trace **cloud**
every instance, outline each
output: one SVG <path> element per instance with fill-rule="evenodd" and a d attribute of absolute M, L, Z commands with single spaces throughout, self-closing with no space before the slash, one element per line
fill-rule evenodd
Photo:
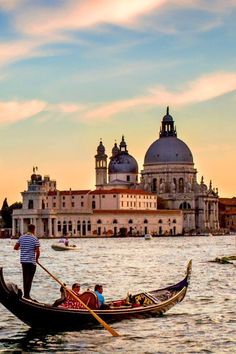
<path fill-rule="evenodd" d="M 26 101 L 22 102 L 18 101 L 0 102 L 0 124 L 9 124 L 28 119 L 43 111 L 46 107 L 47 104 L 45 102 L 34 100 L 30 100 L 32 101 Z"/>
<path fill-rule="evenodd" d="M 15 41 L 4 43 L 0 43 L 0 65 L 4 65 L 26 57 L 32 57 L 36 55 L 35 51 L 37 47 L 36 43 L 32 41 L 28 41 L 23 40 L 19 41 Z"/>
<path fill-rule="evenodd" d="M 0 0 L 0 9 L 4 10 L 5 11 L 11 11 L 16 9 L 25 4 L 27 0 Z"/>
<path fill-rule="evenodd" d="M 105 24 L 111 24 L 121 26 L 125 26 L 138 27 L 143 25 L 141 19 L 148 15 L 161 15 L 158 20 L 155 18 L 149 19 L 150 25 L 162 22 L 162 18 L 166 15 L 171 16 L 178 10 L 182 11 L 192 9 L 193 11 L 200 10 L 200 11 L 223 16 L 223 13 L 230 12 L 230 9 L 236 6 L 235 0 L 228 0 L 224 1 L 220 0 L 214 2 L 214 7 L 212 4 L 202 0 L 192 0 L 191 2 L 187 0 L 137 0 L 133 1 L 121 0 L 92 0 L 80 1 L 68 0 L 61 3 L 61 7 L 57 6 L 44 5 L 31 5 L 23 6 L 21 11 L 15 14 L 15 24 L 19 31 L 31 36 L 42 36 L 71 31 L 87 28 L 93 28 Z M 214 25 L 220 25 L 221 21 L 213 21 L 209 19 L 209 29 Z M 173 25 L 177 18 L 172 18 Z M 162 32 L 166 29 L 159 27 Z M 204 28 L 208 28 L 207 22 Z M 167 33 L 170 28 L 166 28 Z M 18 1 L 11 0 L 13 3 Z M 4 1 L 5 5 L 8 2 Z"/>
<path fill-rule="evenodd" d="M 101 105 L 101 106 L 92 110 L 85 115 L 85 119 L 92 120 L 100 119 L 105 120 L 112 116 L 131 109 L 135 109 L 147 107 L 169 105 L 181 106 L 210 100 L 217 97 L 231 92 L 236 90 L 236 73 L 232 73 L 218 72 L 219 73 L 214 73 L 203 76 L 191 82 L 186 84 L 184 88 L 180 91 L 168 91 L 164 86 L 150 89 L 149 94 L 131 99 L 113 102 L 108 104 Z"/>
<path fill-rule="evenodd" d="M 0 125 L 12 124 L 14 123 L 32 118 L 40 113 L 49 113 L 46 118 L 51 120 L 55 113 L 60 114 L 64 117 L 67 116 L 72 116 L 77 113 L 85 111 L 87 107 L 82 104 L 66 103 L 50 104 L 50 103 L 38 100 L 23 101 L 19 101 L 15 100 L 16 101 L 12 101 L 4 102 L 5 101 L 0 102 Z"/>
<path fill-rule="evenodd" d="M 214 7 L 202 0 L 192 0 L 191 2 L 184 0 L 180 2 L 176 0 L 138 0 L 134 1 L 120 0 L 90 0 L 82 1 L 66 0 L 58 2 L 57 6 L 50 5 L 50 2 L 32 2 L 28 0 L 0 0 L 0 8 L 8 12 L 9 16 L 9 25 L 15 28 L 11 31 L 16 31 L 20 39 L 18 41 L 0 44 L 0 64 L 7 64 L 24 58 L 28 58 L 45 55 L 52 55 L 44 46 L 53 43 L 63 43 L 74 42 L 73 36 L 75 31 L 87 29 L 94 29 L 106 25 L 113 25 L 127 27 L 138 30 L 152 30 L 163 33 L 176 34 L 179 25 L 183 32 L 187 27 L 189 31 L 207 31 L 224 24 L 224 17 L 226 13 L 230 13 L 230 9 L 236 6 L 235 0 L 221 1 L 215 1 Z M 196 17 L 193 24 L 191 16 L 186 12 L 186 21 L 182 22 L 182 16 L 179 20 L 176 11 L 184 11 L 189 9 L 202 11 L 209 14 L 213 14 L 213 16 L 206 16 Z M 189 17 L 191 20 L 187 21 Z"/>
<path fill-rule="evenodd" d="M 157 8 L 168 2 L 167 0 L 137 0 L 134 2 L 127 2 L 127 0 L 88 0 L 80 2 L 72 1 L 64 2 L 64 6 L 55 8 L 56 7 L 31 7 L 31 9 L 27 9 L 18 16 L 17 17 L 16 24 L 19 30 L 30 35 L 37 35 L 41 36 L 47 34 L 51 34 L 63 31 L 74 30 L 91 27 L 106 23 L 121 25 L 127 23 L 134 21 L 134 19 L 150 12 L 155 8 Z M 34 16 L 36 12 L 38 16 Z"/>
<path fill-rule="evenodd" d="M 22 102 L 18 101 L 0 102 L 0 124 L 13 123 L 33 117 L 38 114 L 44 112 L 49 113 L 46 119 L 51 119 L 55 118 L 55 113 L 59 114 L 61 118 L 71 117 L 88 124 L 94 121 L 98 121 L 107 120 L 118 114 L 134 110 L 146 109 L 151 107 L 172 105 L 177 107 L 207 101 L 223 95 L 227 94 L 236 90 L 236 73 L 219 72 L 206 75 L 186 84 L 181 90 L 175 91 L 171 91 L 164 87 L 158 87 L 149 89 L 147 94 L 130 99 L 116 101 L 95 106 L 92 103 L 87 105 L 70 102 L 53 104 L 38 100 L 34 100 Z"/>

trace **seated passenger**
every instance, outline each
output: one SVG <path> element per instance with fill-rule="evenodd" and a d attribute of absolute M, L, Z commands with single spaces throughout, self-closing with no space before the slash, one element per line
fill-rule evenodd
<path fill-rule="evenodd" d="M 71 293 L 67 292 L 65 300 L 59 305 L 66 308 L 83 308 L 83 306 Z M 80 295 L 80 285 L 78 283 L 74 283 L 72 286 L 72 290 L 75 295 L 78 296 Z"/>
<path fill-rule="evenodd" d="M 103 287 L 102 285 L 96 284 L 94 290 L 98 298 L 99 309 L 109 309 L 110 307 L 110 306 L 105 304 L 105 299 L 103 295 L 102 296 L 103 291 Z"/>
<path fill-rule="evenodd" d="M 60 305 L 65 301 L 66 297 L 66 292 L 65 288 L 61 286 L 60 289 L 61 297 L 54 302 L 52 306 L 56 307 Z M 64 284 L 65 286 L 67 285 L 65 284 Z"/>

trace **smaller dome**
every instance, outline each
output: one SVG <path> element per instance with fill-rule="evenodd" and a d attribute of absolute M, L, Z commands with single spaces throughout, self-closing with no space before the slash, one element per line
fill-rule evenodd
<path fill-rule="evenodd" d="M 116 156 L 111 158 L 108 168 L 109 173 L 133 173 L 137 174 L 138 172 L 138 166 L 137 162 L 132 156 L 127 153 L 120 153 Z"/>
<path fill-rule="evenodd" d="M 100 143 L 98 147 L 97 148 L 97 154 L 99 155 L 103 155 L 105 152 L 105 148 L 101 140 Z"/>

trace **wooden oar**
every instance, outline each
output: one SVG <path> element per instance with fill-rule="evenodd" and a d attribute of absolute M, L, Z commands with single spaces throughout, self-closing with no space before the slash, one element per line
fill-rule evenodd
<path fill-rule="evenodd" d="M 91 309 L 77 296 L 74 293 L 74 292 L 69 289 L 58 279 L 45 268 L 41 263 L 37 262 L 40 267 L 46 272 L 57 282 L 73 297 L 84 306 L 95 319 L 107 330 L 114 336 L 116 337 L 120 335 L 113 329 L 103 320 Z"/>

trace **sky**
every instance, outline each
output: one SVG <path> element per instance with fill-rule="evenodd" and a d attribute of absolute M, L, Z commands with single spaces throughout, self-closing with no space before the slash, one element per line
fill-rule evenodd
<path fill-rule="evenodd" d="M 137 161 L 141 172 L 147 148 L 159 137 L 160 124 L 168 105 L 177 128 L 178 137 L 186 143 L 192 152 L 199 183 L 202 175 L 207 186 L 212 181 L 213 187 L 218 188 L 220 197 L 236 197 L 236 123 L 235 118 L 236 94 L 236 0 L 171 0 L 0 0 L 0 204 L 6 197 L 9 204 L 22 200 L 20 193 L 27 189 L 27 182 L 33 172 L 33 166 L 37 166 L 39 173 L 57 181 L 57 189 L 95 189 L 95 164 L 94 157 L 101 138 L 109 157 L 115 141 L 119 144 L 124 134 L 128 151 Z"/>

